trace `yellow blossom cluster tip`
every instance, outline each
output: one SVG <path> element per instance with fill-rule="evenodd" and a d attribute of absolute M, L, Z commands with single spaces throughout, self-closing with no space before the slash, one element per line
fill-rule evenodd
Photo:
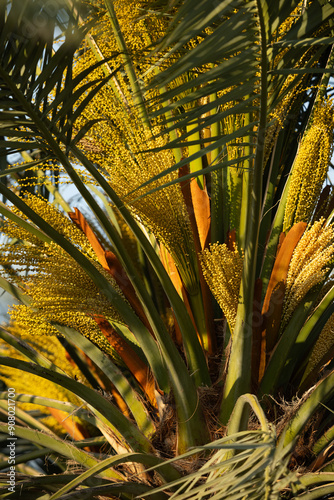
<path fill-rule="evenodd" d="M 234 328 L 238 304 L 241 279 L 243 267 L 243 257 L 240 256 L 236 247 L 231 252 L 225 244 L 215 244 L 210 245 L 210 249 L 205 249 L 201 255 L 201 262 L 204 276 L 207 283 L 223 312 L 229 324 L 232 333 Z"/>
<path fill-rule="evenodd" d="M 333 129 L 334 123 L 333 114 L 333 104 L 332 100 L 327 100 L 316 108 L 312 123 L 302 142 L 294 163 L 291 180 L 285 212 L 283 229 L 285 232 L 290 229 L 292 225 L 301 221 L 305 222 L 309 222 L 313 212 L 326 176 L 333 149 Z"/>
<path fill-rule="evenodd" d="M 39 215 L 50 225 L 74 245 L 83 253 L 88 257 L 97 261 L 97 258 L 87 237 L 67 216 L 58 210 L 50 203 L 43 198 L 39 196 L 28 194 L 24 200 L 27 205 L 35 212 Z M 27 230 L 23 228 L 14 222 L 8 219 L 2 228 L 2 232 L 15 239 L 21 239 L 37 247 L 41 247 L 44 245 L 39 238 Z M 15 207 L 11 207 L 12 212 L 27 221 L 27 218 L 20 210 Z"/>
<path fill-rule="evenodd" d="M 323 219 L 316 222 L 307 229 L 294 250 L 290 263 L 287 278 L 283 309 L 282 323 L 285 324 L 299 303 L 310 289 L 324 281 L 330 268 L 331 263 L 334 257 L 334 227 L 330 225 L 326 227 Z"/>

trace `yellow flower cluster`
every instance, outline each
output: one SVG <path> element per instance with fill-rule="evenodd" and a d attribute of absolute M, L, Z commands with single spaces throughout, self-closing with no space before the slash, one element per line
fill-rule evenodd
<path fill-rule="evenodd" d="M 140 186 L 173 165 L 175 161 L 173 152 L 157 150 L 165 145 L 166 139 L 160 136 L 162 129 L 158 122 L 150 129 L 143 124 L 140 109 L 134 105 L 126 76 L 117 72 L 117 82 L 124 98 L 117 98 L 112 87 L 107 85 L 96 95 L 77 121 L 75 127 L 79 129 L 98 116 L 103 119 L 92 127 L 86 137 L 95 147 L 88 147 L 87 142 L 80 142 L 80 146 L 91 161 L 101 167 L 107 180 L 126 205 L 138 219 L 164 245 L 175 260 L 187 288 L 190 292 L 192 282 L 197 279 L 192 270 L 196 259 L 193 248 L 194 244 L 187 210 L 179 183 L 147 195 L 143 195 L 148 191 L 178 178 L 178 172 L 173 172 L 139 190 Z M 157 37 L 161 31 L 160 21 L 151 15 L 149 21 L 143 20 L 138 24 L 134 22 L 134 13 L 139 9 L 135 1 L 115 2 L 115 7 L 119 16 L 119 21 L 131 53 L 145 46 L 147 35 Z M 103 34 L 96 34 L 96 40 L 103 55 L 109 57 L 118 49 L 115 39 L 105 39 Z M 78 59 L 75 70 L 77 74 L 94 61 L 94 53 L 88 49 Z M 120 56 L 116 56 L 110 63 L 111 68 L 116 66 Z M 104 21 L 106 25 L 105 33 L 111 33 L 107 17 Z M 138 61 L 140 72 L 146 68 Z M 96 78 L 95 73 L 88 78 Z M 148 21 L 152 31 L 147 28 Z"/>
<path fill-rule="evenodd" d="M 305 8 L 305 0 L 303 0 L 299 2 L 299 3 L 291 13 L 290 16 L 285 19 L 283 23 L 280 24 L 276 32 L 277 39 L 279 40 L 290 30 L 293 25 L 298 19 L 298 18 L 302 13 Z"/>
<path fill-rule="evenodd" d="M 324 281 L 330 268 L 330 264 L 334 256 L 334 229 L 332 225 L 326 227 L 323 219 L 316 222 L 307 229 L 294 250 L 289 267 L 286 284 L 286 289 L 283 308 L 282 323 L 285 324 L 307 292 L 320 283 Z"/>
<path fill-rule="evenodd" d="M 327 100 L 316 109 L 312 123 L 303 140 L 294 163 L 286 207 L 285 212 L 283 229 L 285 232 L 290 229 L 292 225 L 301 221 L 306 222 L 310 221 L 313 212 L 326 176 L 333 149 L 333 128 L 334 124 L 333 113 L 333 105 L 332 100 Z"/>
<path fill-rule="evenodd" d="M 302 79 L 299 84 L 294 86 L 293 91 L 288 91 L 289 87 L 297 79 L 297 75 L 288 75 L 280 91 L 281 98 L 278 105 L 271 113 L 269 117 L 269 125 L 267 129 L 265 141 L 265 145 L 264 166 L 268 160 L 273 146 L 279 132 L 282 128 L 285 120 L 293 103 L 298 96 L 298 92 L 302 87 Z M 303 9 L 303 2 L 300 2 L 296 8 L 292 11 L 290 16 L 282 23 L 278 27 L 273 36 L 278 41 L 288 32 L 297 20 Z M 244 115 L 234 115 L 223 120 L 224 134 L 231 133 L 235 130 L 240 129 L 243 125 Z M 229 159 L 236 158 L 244 153 L 242 145 L 242 139 L 237 138 L 232 144 L 227 147 Z M 276 69 L 282 57 L 288 49 L 280 50 L 272 65 L 272 69 Z M 242 175 L 242 171 L 236 168 L 234 173 L 238 173 L 238 175 Z M 232 102 L 225 105 L 225 109 L 234 104 Z M 300 61 L 300 66 L 303 67 L 304 61 Z M 232 203 L 231 210 L 233 211 L 234 207 Z M 270 103 L 270 94 L 268 97 Z M 303 91 L 307 90 L 303 87 Z M 233 184 L 231 188 L 233 191 Z"/>
<path fill-rule="evenodd" d="M 124 323 L 115 309 L 74 259 L 54 243 L 49 244 L 43 243 L 27 231 L 23 230 L 14 223 L 10 221 L 4 225 L 3 231 L 9 235 L 21 238 L 26 241 L 17 243 L 13 252 L 13 244 L 4 244 L 1 249 L 0 262 L 3 267 L 1 273 L 24 289 L 33 300 L 29 312 L 25 306 L 17 306 L 13 309 L 12 314 L 16 321 L 31 334 L 53 334 L 57 331 L 48 323 L 50 322 L 74 328 L 93 341 L 106 351 L 110 352 L 110 345 L 102 334 L 93 317 L 101 316 L 108 320 Z M 87 238 L 73 223 L 51 205 L 38 198 L 31 197 L 26 201 L 29 205 L 56 229 L 80 249 L 117 292 L 122 294 L 114 279 L 99 264 Z M 14 208 L 15 213 L 20 213 Z"/>
<path fill-rule="evenodd" d="M 266 164 L 278 135 L 283 126 L 291 108 L 300 95 L 308 90 L 305 83 L 307 79 L 306 74 L 302 78 L 297 74 L 287 75 L 280 90 L 280 98 L 277 105 L 270 114 L 269 121 L 269 126 L 266 133 L 265 148 L 265 153 L 264 164 Z M 305 9 L 305 2 L 301 1 L 286 19 L 281 23 L 273 34 L 273 38 L 276 42 L 282 39 L 299 19 Z M 304 54 L 296 64 L 296 68 L 303 68 L 309 60 L 314 50 L 312 46 L 305 50 Z M 280 49 L 273 61 L 271 69 L 275 70 L 279 67 L 283 58 L 290 49 Z M 278 77 L 273 76 L 273 80 Z"/>
<path fill-rule="evenodd" d="M 240 256 L 236 246 L 233 251 L 229 250 L 226 244 L 221 244 L 215 243 L 210 245 L 210 249 L 205 249 L 201 255 L 201 261 L 204 277 L 210 289 L 222 310 L 229 324 L 232 333 L 234 328 L 238 304 L 241 279 L 243 267 L 243 257 Z"/>
<path fill-rule="evenodd" d="M 0 366 L 0 379 L 4 381 L 8 387 L 15 387 L 17 394 L 30 394 L 66 402 L 81 406 L 81 401 L 71 392 L 59 385 L 30 373 L 26 373 L 22 377 L 22 372 L 10 367 Z M 88 382 L 83 377 L 77 366 L 71 363 L 66 356 L 66 351 L 59 341 L 56 337 L 35 336 L 31 336 L 29 332 L 14 322 L 9 329 L 10 333 L 23 340 L 28 342 L 30 346 L 44 356 L 55 365 L 66 373 L 70 377 L 88 385 Z M 0 340 L 0 354 L 3 356 L 8 356 L 15 359 L 27 361 L 25 357 L 4 341 Z M 59 424 L 55 418 L 50 415 L 43 418 L 42 422 L 52 430 L 57 433 L 64 433 L 64 428 Z M 30 403 L 19 403 L 20 407 L 26 411 L 39 409 L 43 414 L 48 414 L 48 410 L 43 406 Z M 79 418 L 71 416 L 70 419 L 76 422 L 80 422 Z"/>
<path fill-rule="evenodd" d="M 122 32 L 126 41 L 128 50 L 131 54 L 142 53 L 143 47 L 147 47 L 148 37 L 153 41 L 161 38 L 162 35 L 165 34 L 166 28 L 166 22 L 163 16 L 154 16 L 153 11 L 149 10 L 150 4 L 150 0 L 114 0 L 114 6 Z M 146 64 L 151 64 L 148 60 Z M 141 64 L 145 63 L 141 60 Z"/>
<path fill-rule="evenodd" d="M 101 124 L 95 128 L 100 137 L 99 141 L 103 141 L 104 156 L 96 154 L 87 154 L 92 161 L 102 166 L 112 187 L 132 212 L 156 237 L 164 245 L 174 258 L 180 270 L 186 273 L 189 266 L 188 257 L 194 245 L 187 210 L 179 184 L 173 185 L 140 198 L 147 190 L 156 188 L 164 183 L 177 178 L 177 172 L 166 176 L 161 180 L 153 182 L 145 188 L 131 193 L 141 185 L 173 164 L 172 153 L 165 151 L 145 153 L 139 152 L 163 145 L 163 140 L 149 138 L 149 132 L 144 130 L 138 122 L 135 137 L 127 137 L 125 142 L 123 134 L 120 135 L 120 130 L 114 130 L 106 124 Z M 130 126 L 129 117 L 122 115 L 122 110 L 119 110 L 119 121 L 123 123 L 124 127 Z"/>
<path fill-rule="evenodd" d="M 332 314 L 326 323 L 319 336 L 313 348 L 311 355 L 309 359 L 308 365 L 303 377 L 304 379 L 310 373 L 334 345 L 334 314 Z"/>
<path fill-rule="evenodd" d="M 272 111 L 269 116 L 269 125 L 266 132 L 265 143 L 264 166 L 266 164 L 270 156 L 271 152 L 279 133 L 282 129 L 285 123 L 285 121 L 294 103 L 300 94 L 306 91 L 303 85 L 303 79 L 298 83 L 292 84 L 296 78 L 296 75 L 287 75 L 287 76 L 280 92 L 281 96 L 282 96 L 277 105 Z M 291 91 L 287 91 L 288 88 L 293 85 L 293 90 Z"/>
<path fill-rule="evenodd" d="M 78 248 L 88 257 L 97 261 L 97 258 L 86 235 L 64 214 L 59 211 L 51 204 L 47 202 L 44 198 L 30 194 L 28 194 L 24 200 L 27 205 L 35 212 L 39 215 L 51 226 Z M 7 235 L 13 238 L 22 240 L 36 246 L 42 246 L 44 245 L 39 238 L 20 226 L 14 222 L 8 219 L 1 230 Z M 11 207 L 12 212 L 27 221 L 27 217 L 15 207 Z"/>

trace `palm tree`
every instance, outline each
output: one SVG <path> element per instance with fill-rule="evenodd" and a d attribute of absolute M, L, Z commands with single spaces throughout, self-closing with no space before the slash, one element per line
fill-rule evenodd
<path fill-rule="evenodd" d="M 12 469 L 2 475 L 2 494 L 11 499 L 22 490 L 26 498 L 193 498 L 321 498 L 333 492 L 331 453 L 333 436 L 333 284 L 331 276 L 334 251 L 332 185 L 328 178 L 333 142 L 333 106 L 330 87 L 334 8 L 327 0 L 300 2 L 263 0 L 147 2 L 103 0 L 89 5 L 82 3 L 32 0 L 24 5 L 14 0 L 1 3 L 1 157 L 19 153 L 23 159 L 0 174 L 10 182 L 0 185 L 3 240 L 0 285 L 21 302 L 11 310 L 11 324 L 1 328 L 1 372 L 8 389 L 1 394 L 1 408 L 7 411 L 6 423 L 0 424 L 5 439 L 14 432 L 23 448 Z M 72 183 L 81 195 L 82 204 L 74 209 L 61 196 L 60 182 Z M 49 456 L 57 475 L 38 474 L 26 465 L 28 460 Z M 66 473 L 69 458 L 82 469 Z M 7 484 L 8 474 L 16 474 L 15 486 Z M 41 184 L 55 197 L 47 201 Z M 17 173 L 32 172 L 18 181 Z M 11 464 L 3 455 L 2 469 Z M 65 431 L 72 441 L 59 438 Z"/>

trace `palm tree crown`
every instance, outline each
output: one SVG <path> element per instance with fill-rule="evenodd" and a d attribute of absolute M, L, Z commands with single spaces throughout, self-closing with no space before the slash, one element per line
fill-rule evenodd
<path fill-rule="evenodd" d="M 328 0 L 297 1 L 285 0 L 160 1 L 106 0 L 88 3 L 63 0 L 55 10 L 49 2 L 31 0 L 25 4 L 12 0 L 1 4 L 0 125 L 1 224 L 0 285 L 19 302 L 11 308 L 9 325 L 0 328 L 0 374 L 7 391 L 1 393 L 1 409 L 9 398 L 16 403 L 16 435 L 27 448 L 16 466 L 16 492 L 2 481 L 0 492 L 14 499 L 19 486 L 29 498 L 163 498 L 320 498 L 333 492 L 331 453 L 333 434 L 334 287 L 331 275 L 334 263 L 333 190 L 328 174 L 333 150 L 333 106 L 331 88 L 334 5 Z M 57 475 L 39 474 L 24 464 L 34 458 L 49 456 Z M 62 182 L 74 186 L 80 195 L 79 208 L 62 197 Z M 66 473 L 68 459 L 74 460 L 86 471 Z M 6 436 L 13 424 L 0 422 L 0 431 Z"/>

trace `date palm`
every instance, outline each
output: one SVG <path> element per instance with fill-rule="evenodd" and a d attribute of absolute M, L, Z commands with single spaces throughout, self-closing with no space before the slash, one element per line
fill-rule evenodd
<path fill-rule="evenodd" d="M 302 2 L 263 0 L 146 2 L 104 0 L 90 5 L 65 1 L 54 10 L 49 2 L 31 1 L 23 6 L 15 0 L 1 4 L 1 157 L 20 153 L 22 160 L 2 173 L 11 183 L 0 185 L 3 235 L 1 286 L 21 302 L 12 308 L 10 325 L 1 329 L 1 374 L 8 387 L 16 388 L 17 416 L 16 435 L 31 446 L 20 462 L 51 454 L 59 466 L 57 477 L 40 476 L 22 466 L 18 484 L 28 498 L 199 498 L 319 498 L 333 491 L 331 452 L 333 433 L 333 285 L 331 277 L 334 250 L 332 185 L 327 178 L 333 142 L 333 107 L 330 88 L 334 7 L 326 0 Z M 70 207 L 53 176 L 76 187 L 81 197 L 80 207 Z M 54 204 L 37 194 L 36 182 L 52 192 Z M 87 470 L 65 474 L 68 458 Z M 17 173 L 31 171 L 37 180 L 18 182 Z M 2 494 L 16 498 L 3 482 Z M 32 413 L 30 404 L 37 404 L 41 414 Z M 73 441 L 58 439 L 65 430 Z M 9 429 L 4 422 L 0 428 L 5 436 Z"/>

